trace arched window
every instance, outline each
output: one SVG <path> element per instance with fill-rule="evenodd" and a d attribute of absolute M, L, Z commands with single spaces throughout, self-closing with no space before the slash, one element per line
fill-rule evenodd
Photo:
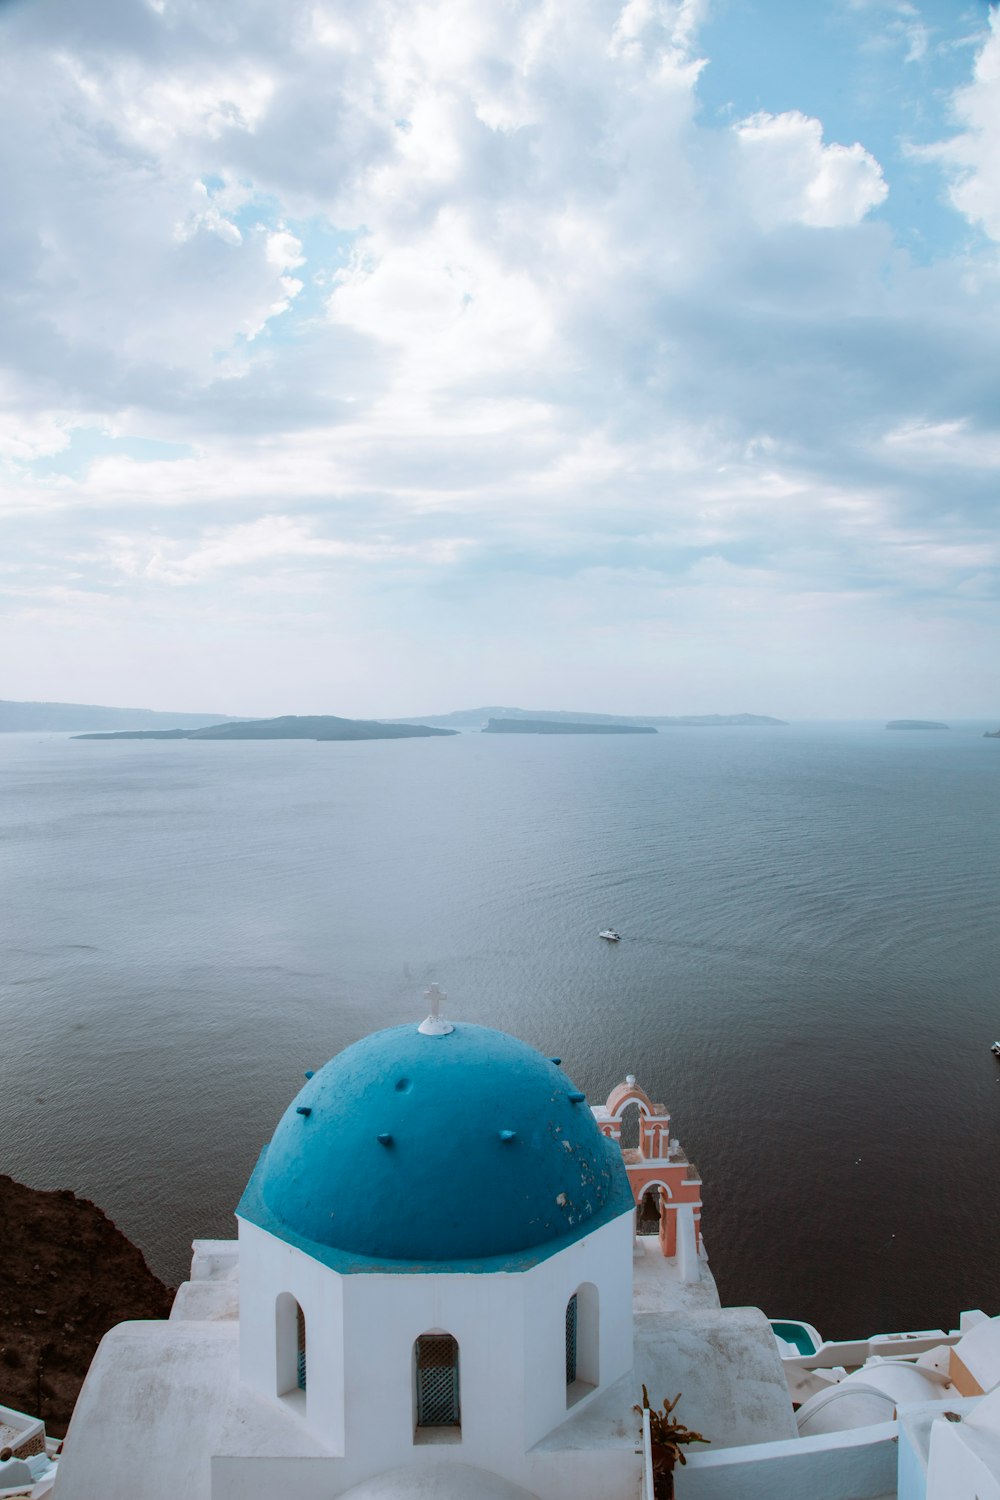
<path fill-rule="evenodd" d="M 276 1393 L 281 1397 L 303 1399 L 306 1390 L 307 1356 L 306 1322 L 302 1308 L 290 1293 L 281 1293 L 276 1300 Z"/>
<path fill-rule="evenodd" d="M 638 1149 L 640 1145 L 641 1133 L 641 1112 L 639 1104 L 633 1101 L 624 1107 L 621 1117 L 621 1134 L 620 1139 L 622 1149 Z"/>
<path fill-rule="evenodd" d="M 565 1367 L 567 1406 L 571 1406 L 599 1385 L 599 1298 L 596 1286 L 590 1283 L 583 1283 L 567 1302 L 565 1314 Z"/>
<path fill-rule="evenodd" d="M 461 1421 L 458 1344 L 454 1337 L 444 1331 L 432 1331 L 418 1337 L 414 1347 L 415 1440 L 420 1442 L 437 1441 L 456 1441 L 460 1435 Z"/>

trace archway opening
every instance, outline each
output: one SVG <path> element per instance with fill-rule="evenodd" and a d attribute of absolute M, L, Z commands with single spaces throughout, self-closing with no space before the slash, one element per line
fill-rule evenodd
<path fill-rule="evenodd" d="M 307 1336 L 305 1315 L 298 1301 L 289 1293 L 281 1293 L 276 1300 L 275 1313 L 275 1354 L 276 1394 L 284 1398 L 304 1399 L 307 1376 Z"/>
<path fill-rule="evenodd" d="M 599 1385 L 599 1298 L 596 1286 L 591 1283 L 583 1283 L 569 1299 L 565 1313 L 565 1366 L 567 1407 L 572 1406 Z"/>
<path fill-rule="evenodd" d="M 660 1196 L 660 1189 L 657 1185 L 646 1189 L 641 1198 L 637 1216 L 637 1234 L 652 1236 L 659 1234 L 661 1213 Z"/>
<path fill-rule="evenodd" d="M 620 1138 L 622 1149 L 638 1149 L 640 1144 L 641 1128 L 641 1113 L 640 1106 L 635 1102 L 631 1102 L 624 1107 L 621 1117 L 621 1134 Z"/>

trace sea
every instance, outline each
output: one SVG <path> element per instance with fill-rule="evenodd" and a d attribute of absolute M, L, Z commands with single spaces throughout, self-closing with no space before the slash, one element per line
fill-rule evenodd
<path fill-rule="evenodd" d="M 0 1170 L 38 1188 L 69 1188 L 101 1205 L 171 1285 L 184 1278 L 193 1237 L 233 1236 L 235 1207 L 260 1150 L 309 1069 L 371 1030 L 423 1018 L 429 982 L 440 983 L 451 1018 L 506 1028 L 562 1062 L 594 1103 L 628 1072 L 671 1111 L 673 1130 L 702 1174 L 705 1238 L 723 1302 L 814 1322 L 826 1338 L 953 1325 L 964 1307 L 1000 1314 L 1000 1067 L 988 1050 L 1000 1033 L 1000 742 L 982 737 L 986 724 L 953 724 L 948 731 L 890 732 L 872 723 L 775 728 L 687 728 L 623 737 L 461 736 L 396 742 L 96 742 L 36 733 L 0 735 Z M 596 936 L 608 924 L 623 935 L 617 946 Z"/>

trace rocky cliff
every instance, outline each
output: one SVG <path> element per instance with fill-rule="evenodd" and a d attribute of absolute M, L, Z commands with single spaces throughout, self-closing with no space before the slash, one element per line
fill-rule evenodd
<path fill-rule="evenodd" d="M 0 1403 L 43 1418 L 51 1435 L 63 1436 L 81 1385 L 102 1335 L 117 1323 L 133 1319 L 160 1319 L 168 1317 L 173 1294 L 149 1269 L 141 1253 L 97 1206 L 67 1190 L 49 1192 L 32 1189 L 0 1174 Z"/>

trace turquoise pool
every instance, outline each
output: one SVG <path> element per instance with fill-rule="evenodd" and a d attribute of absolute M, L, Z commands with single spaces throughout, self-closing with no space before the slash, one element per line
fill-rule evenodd
<path fill-rule="evenodd" d="M 812 1330 L 805 1324 L 798 1322 L 787 1322 L 770 1320 L 770 1325 L 777 1338 L 781 1339 L 794 1346 L 800 1355 L 810 1355 L 817 1351 L 819 1344 Z"/>

